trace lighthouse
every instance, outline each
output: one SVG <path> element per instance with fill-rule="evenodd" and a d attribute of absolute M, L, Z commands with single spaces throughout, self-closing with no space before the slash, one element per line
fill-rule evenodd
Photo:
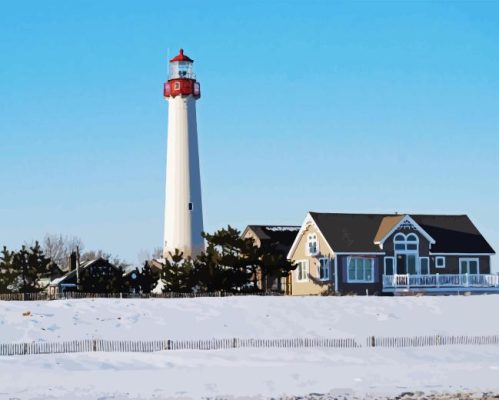
<path fill-rule="evenodd" d="M 200 97 L 200 84 L 196 80 L 193 70 L 193 61 L 180 49 L 179 54 L 170 60 L 168 81 L 164 85 L 164 96 L 168 102 L 168 125 L 165 210 L 163 256 L 166 258 L 178 248 L 186 256 L 194 257 L 204 250 L 202 203 L 196 115 L 196 102 Z"/>

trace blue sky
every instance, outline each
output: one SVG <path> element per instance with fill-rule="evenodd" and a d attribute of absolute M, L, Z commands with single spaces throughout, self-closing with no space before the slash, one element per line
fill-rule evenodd
<path fill-rule="evenodd" d="M 46 232 L 81 236 L 87 248 L 102 249 L 136 263 L 138 253 L 162 244 L 167 107 L 162 95 L 162 85 L 166 78 L 168 53 L 172 57 L 181 46 L 192 59 L 203 91 L 197 106 L 205 227 L 209 232 L 228 224 L 242 228 L 247 224 L 301 224 L 307 211 L 354 212 L 467 213 L 498 251 L 499 240 L 499 2 L 438 2 L 226 1 L 51 1 L 2 2 L 0 9 L 0 243 L 16 248 L 26 241 L 43 238 Z"/>

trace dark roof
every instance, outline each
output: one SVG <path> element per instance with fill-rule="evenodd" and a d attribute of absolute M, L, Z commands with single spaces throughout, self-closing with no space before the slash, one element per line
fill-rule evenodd
<path fill-rule="evenodd" d="M 107 259 L 101 258 L 97 258 L 99 259 L 88 260 L 84 262 L 81 263 L 79 267 L 80 271 L 81 271 L 97 263 L 101 265 L 109 265 L 115 268 L 119 268 L 114 265 L 115 264 L 110 263 Z M 70 281 L 76 278 L 76 269 L 75 269 L 68 272 L 64 275 L 56 279 L 51 282 L 51 285 L 58 285 L 67 281 Z"/>
<path fill-rule="evenodd" d="M 436 243 L 432 245 L 431 252 L 436 253 L 495 253 L 494 249 L 491 247 L 472 222 L 467 215 L 416 215 L 412 217 L 427 233 L 435 239 Z"/>
<path fill-rule="evenodd" d="M 260 240 L 262 246 L 275 245 L 275 250 L 285 255 L 288 253 L 300 229 L 300 226 L 286 225 L 248 225 L 247 229 L 251 229 Z"/>
<path fill-rule="evenodd" d="M 309 212 L 329 244 L 337 252 L 380 252 L 380 248 L 374 242 L 382 224 L 386 221 L 385 217 L 393 217 L 400 214 L 350 214 Z M 432 245 L 431 252 L 436 253 L 495 253 L 493 249 L 473 224 L 467 215 L 428 215 L 406 214 L 410 216 L 423 230 L 435 240 L 435 244 Z"/>

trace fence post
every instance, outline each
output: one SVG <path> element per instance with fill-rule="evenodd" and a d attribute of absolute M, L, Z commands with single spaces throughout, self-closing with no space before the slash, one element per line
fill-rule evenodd
<path fill-rule="evenodd" d="M 95 352 L 97 351 L 97 343 L 96 339 L 93 339 L 92 342 L 92 351 Z"/>
<path fill-rule="evenodd" d="M 237 346 L 237 339 L 235 338 L 233 338 L 233 346 L 231 347 L 236 348 Z"/>
<path fill-rule="evenodd" d="M 375 347 L 375 338 L 373 335 L 371 338 L 371 347 Z"/>

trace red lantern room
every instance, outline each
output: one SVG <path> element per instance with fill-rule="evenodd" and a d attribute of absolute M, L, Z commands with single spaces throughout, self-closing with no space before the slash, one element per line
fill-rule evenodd
<path fill-rule="evenodd" d="M 183 49 L 180 49 L 179 54 L 170 60 L 169 73 L 169 79 L 164 85 L 164 94 L 165 98 L 174 97 L 178 95 L 184 95 L 186 96 L 191 95 L 197 99 L 200 97 L 200 85 L 196 80 L 192 68 L 193 60 L 184 54 Z"/>

